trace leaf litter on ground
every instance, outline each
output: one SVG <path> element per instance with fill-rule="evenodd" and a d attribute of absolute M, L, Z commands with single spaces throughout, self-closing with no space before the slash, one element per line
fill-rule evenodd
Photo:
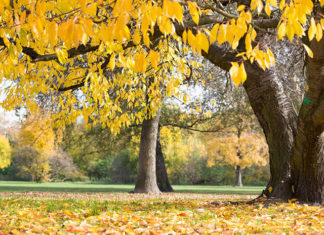
<path fill-rule="evenodd" d="M 223 233 L 227 234 L 238 233 L 311 233 L 315 234 L 324 233 L 324 206 L 301 205 L 296 202 L 286 203 L 275 203 L 267 206 L 261 201 L 252 204 L 238 203 L 237 205 L 226 203 L 211 204 L 216 200 L 217 202 L 251 200 L 254 196 L 200 194 L 168 193 L 157 195 L 153 195 L 118 193 L 102 194 L 94 193 L 90 194 L 80 193 L 0 193 L 0 234 L 62 234 L 149 234 L 196 234 Z"/>

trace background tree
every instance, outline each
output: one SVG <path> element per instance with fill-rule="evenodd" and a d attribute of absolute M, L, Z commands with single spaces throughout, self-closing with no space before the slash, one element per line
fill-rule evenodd
<path fill-rule="evenodd" d="M 60 151 L 57 151 L 49 157 L 49 164 L 50 168 L 49 175 L 51 181 L 68 181 L 66 180 L 75 181 L 79 180 L 83 177 L 82 176 L 79 170 L 73 162 L 73 159 L 64 152 L 62 150 L 58 150 Z"/>
<path fill-rule="evenodd" d="M 48 180 L 50 168 L 47 156 L 42 154 L 40 151 L 35 148 L 28 146 L 24 146 L 26 147 L 22 147 L 17 150 L 13 157 L 13 164 L 14 168 L 19 172 L 17 173 L 21 178 L 25 179 L 29 179 L 29 176 L 32 181 L 39 182 L 43 182 Z"/>
<path fill-rule="evenodd" d="M 50 168 L 49 161 L 49 157 L 54 153 L 56 144 L 55 145 L 56 136 L 53 130 L 50 117 L 47 113 L 38 112 L 30 115 L 27 118 L 22 124 L 17 136 L 18 148 L 15 153 L 13 158 L 13 162 L 14 166 L 19 172 L 20 176 L 26 175 L 26 173 L 30 175 L 33 181 L 39 182 L 48 180 Z"/>
<path fill-rule="evenodd" d="M 263 166 L 267 164 L 267 153 L 268 153 L 265 141 L 263 140 L 262 136 L 255 133 L 240 133 L 236 135 L 234 134 L 228 134 L 228 136 L 220 136 L 212 138 L 209 136 L 207 144 L 208 160 L 208 164 L 212 166 L 216 164 L 225 164 L 234 165 L 236 172 L 236 186 L 243 186 L 242 177 L 242 170 L 247 167 L 251 167 L 253 165 L 259 165 Z"/>
<path fill-rule="evenodd" d="M 4 168 L 10 165 L 12 156 L 11 154 L 12 150 L 10 144 L 8 140 L 5 135 L 0 135 L 0 168 Z"/>

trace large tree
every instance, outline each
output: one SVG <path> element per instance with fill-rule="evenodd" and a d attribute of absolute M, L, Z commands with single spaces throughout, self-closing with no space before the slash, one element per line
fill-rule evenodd
<path fill-rule="evenodd" d="M 178 66 L 171 77 L 164 76 L 166 71 L 172 69 L 173 62 L 160 60 L 164 54 L 177 55 L 187 50 L 184 46 L 175 50 L 168 44 L 170 40 L 187 43 L 193 52 L 204 56 L 217 66 L 229 71 L 235 84 L 243 83 L 253 109 L 263 129 L 269 146 L 271 178 L 266 191 L 268 195 L 285 199 L 295 196 L 303 201 L 323 203 L 323 115 L 322 37 L 323 31 L 322 6 L 324 1 L 300 0 L 291 1 L 281 0 L 279 5 L 276 0 L 218 1 L 180 2 L 167 0 L 154 2 L 126 0 L 108 1 L 101 0 L 65 1 L 2 1 L 1 16 L 1 75 L 10 81 L 5 91 L 7 98 L 3 104 L 8 110 L 18 105 L 26 105 L 33 110 L 39 93 L 65 92 L 54 99 L 58 105 L 56 118 L 58 125 L 75 120 L 80 115 L 108 126 L 114 132 L 118 132 L 120 128 L 133 122 L 141 122 L 146 117 L 154 117 L 159 105 L 161 83 L 166 85 L 166 95 L 179 94 L 177 89 L 179 73 L 185 74 L 189 71 L 184 61 L 176 60 Z M 289 40 L 301 43 L 297 38 L 303 38 L 305 48 L 309 56 L 306 61 L 308 91 L 298 117 L 290 98 L 285 91 L 274 66 L 275 58 L 264 40 L 269 33 L 276 34 L 280 40 L 287 36 Z M 123 109 L 122 103 L 126 100 L 131 108 L 141 105 L 135 102 L 136 98 L 146 99 L 147 95 L 153 102 L 157 96 L 156 106 L 150 105 L 136 113 Z M 151 44 L 160 39 L 160 52 L 154 51 Z M 75 109 L 74 103 L 80 103 L 84 109 Z M 155 79 L 147 86 L 153 70 Z M 80 88 L 80 93 L 66 92 Z M 109 72 L 122 68 L 118 74 Z"/>

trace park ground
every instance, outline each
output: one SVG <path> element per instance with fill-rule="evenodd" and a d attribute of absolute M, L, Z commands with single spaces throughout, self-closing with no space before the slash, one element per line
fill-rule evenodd
<path fill-rule="evenodd" d="M 142 233 L 151 234 L 206 233 L 307 233 L 324 233 L 324 206 L 301 205 L 294 201 L 287 203 L 266 204 L 261 200 L 253 204 L 246 204 L 241 201 L 248 201 L 256 197 L 261 191 L 263 187 L 202 186 L 174 186 L 176 193 L 166 193 L 155 195 L 132 194 L 126 193 L 132 189 L 134 185 L 115 185 L 80 183 L 47 183 L 41 184 L 22 182 L 2 182 L 0 184 L 0 234 L 36 234 L 41 233 L 86 234 L 119 233 L 135 234 Z M 229 202 L 239 202 L 237 205 Z"/>

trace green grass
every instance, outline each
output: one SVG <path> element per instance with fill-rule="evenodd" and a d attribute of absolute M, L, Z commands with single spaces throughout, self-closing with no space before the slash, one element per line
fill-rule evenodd
<path fill-rule="evenodd" d="M 44 197 L 35 196 L 15 195 L 0 199 L 0 234 L 135 234 L 258 234 L 293 234 L 297 233 L 308 234 L 324 234 L 324 222 L 323 218 L 324 208 L 319 206 L 301 205 L 297 203 L 279 203 L 266 206 L 261 202 L 250 204 L 240 203 L 236 205 L 223 203 L 222 200 L 229 200 L 224 195 L 220 195 L 223 199 L 216 205 L 211 203 L 215 195 L 202 194 L 197 196 L 196 194 L 187 194 L 187 197 L 179 197 L 179 194 L 161 194 L 157 196 L 121 193 L 121 194 L 110 194 L 110 196 L 118 195 L 114 198 L 106 199 L 102 197 L 96 199 L 80 193 L 78 197 L 72 197 L 65 194 L 58 198 L 47 198 L 45 193 Z"/>
<path fill-rule="evenodd" d="M 134 185 L 107 184 L 103 184 L 86 182 L 58 182 L 36 183 L 31 182 L 9 181 L 0 181 L 0 192 L 66 192 L 93 193 L 98 192 L 99 193 L 108 192 L 128 192 L 134 190 Z M 193 185 L 173 185 L 175 192 L 194 193 L 226 194 L 230 194 L 251 195 L 260 194 L 264 187 L 262 186 L 245 186 L 243 187 L 225 186 Z"/>

